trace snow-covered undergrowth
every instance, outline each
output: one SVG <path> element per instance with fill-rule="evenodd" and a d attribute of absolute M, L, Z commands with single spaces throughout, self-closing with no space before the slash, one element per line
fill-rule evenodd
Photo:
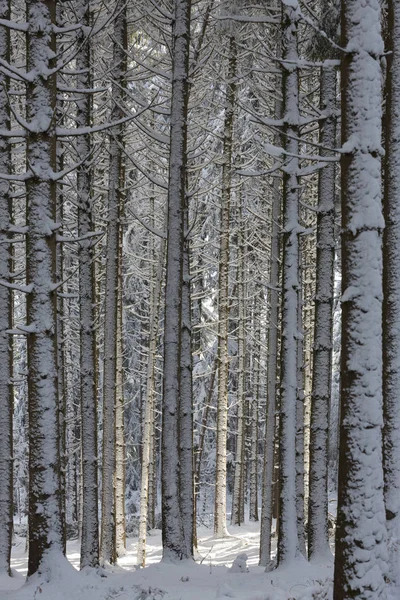
<path fill-rule="evenodd" d="M 155 529 L 148 538 L 147 555 L 148 568 L 135 570 L 137 538 L 128 539 L 126 556 L 120 559 L 118 567 L 104 571 L 89 570 L 81 573 L 76 570 L 79 564 L 79 545 L 77 541 L 68 542 L 68 554 L 69 562 L 61 557 L 52 556 L 47 574 L 31 578 L 30 583 L 25 583 L 27 563 L 24 539 L 18 539 L 18 544 L 14 546 L 12 559 L 14 578 L 0 578 L 0 600 L 208 600 L 234 598 L 241 600 L 332 600 L 332 564 L 310 565 L 304 559 L 287 568 L 268 573 L 258 566 L 258 555 L 259 533 L 257 524 L 250 524 L 243 527 L 229 527 L 230 537 L 222 539 L 214 539 L 206 529 L 200 530 L 199 554 L 196 563 L 165 564 L 161 562 L 161 532 Z M 246 569 L 230 570 L 238 555 L 247 555 Z"/>

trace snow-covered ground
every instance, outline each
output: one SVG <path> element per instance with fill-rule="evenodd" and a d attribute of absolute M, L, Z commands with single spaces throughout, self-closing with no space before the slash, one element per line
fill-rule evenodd
<path fill-rule="evenodd" d="M 33 577 L 26 585 L 27 556 L 25 552 L 25 540 L 20 538 L 13 548 L 12 562 L 14 578 L 0 578 L 0 600 L 209 600 L 231 598 L 246 600 L 331 600 L 330 581 L 332 577 L 332 564 L 311 565 L 302 559 L 290 568 L 267 573 L 258 564 L 259 524 L 250 524 L 243 527 L 229 527 L 230 538 L 214 539 L 206 528 L 200 529 L 199 555 L 196 563 L 165 564 L 161 562 L 161 531 L 155 530 L 148 536 L 147 557 L 148 568 L 135 570 L 137 538 L 127 539 L 127 555 L 120 559 L 118 567 L 103 572 L 89 571 L 80 573 L 76 570 L 79 564 L 79 542 L 68 542 L 67 554 L 71 564 L 61 557 L 51 557 L 51 580 L 48 584 L 43 577 Z M 231 572 L 230 569 L 236 557 L 246 553 L 248 572 Z"/>

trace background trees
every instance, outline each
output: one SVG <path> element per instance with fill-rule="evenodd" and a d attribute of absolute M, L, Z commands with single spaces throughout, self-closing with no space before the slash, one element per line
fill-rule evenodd
<path fill-rule="evenodd" d="M 328 481 L 328 438 L 331 434 L 331 463 L 337 459 L 337 418 L 328 405 L 337 406 L 338 355 L 332 355 L 334 280 L 343 275 L 341 477 L 337 562 L 338 589 L 345 590 L 352 570 L 345 540 L 350 526 L 344 514 L 355 505 L 347 472 L 357 471 L 370 448 L 351 456 L 354 438 L 361 445 L 369 435 L 375 465 L 364 464 L 366 482 L 376 473 L 376 498 L 381 495 L 380 400 L 381 236 L 380 191 L 380 6 L 367 3 L 376 35 L 366 40 L 353 23 L 352 14 L 365 9 L 355 0 L 342 6 L 346 52 L 337 47 L 337 3 L 276 2 L 265 6 L 209 0 L 136 3 L 28 0 L 26 21 L 23 0 L 1 7 L 0 174 L 0 400 L 1 404 L 0 567 L 8 572 L 12 513 L 30 512 L 30 575 L 39 569 L 49 545 L 64 551 L 65 534 L 81 536 L 81 567 L 112 563 L 124 552 L 125 534 L 139 534 L 138 564 L 144 565 L 147 527 L 163 527 L 164 559 L 192 558 L 196 524 L 208 524 L 219 538 L 227 535 L 227 515 L 235 526 L 261 518 L 260 564 L 272 569 L 271 534 L 277 529 L 280 566 L 303 555 L 308 526 L 308 555 L 316 563 L 329 553 L 328 500 L 335 495 L 336 481 Z M 396 225 L 390 202 L 395 141 L 395 52 L 388 68 L 386 213 L 385 334 L 388 345 L 398 329 L 390 290 L 394 280 Z M 343 64 L 342 133 L 343 257 L 340 261 L 335 228 L 337 88 L 339 58 Z M 387 354 L 385 463 L 387 515 L 394 514 L 391 423 L 397 405 L 388 388 L 392 371 Z M 383 575 L 384 523 L 379 512 L 370 551 Z M 11 427 L 14 402 L 14 486 L 11 482 Z M 26 482 L 25 432 L 29 436 L 30 484 Z M 390 4 L 389 30 L 395 29 L 395 4 Z M 363 418 L 360 401 L 368 402 L 372 413 Z M 364 503 L 369 490 L 358 489 Z M 374 85 L 364 74 L 374 71 Z M 101 539 L 97 536 L 100 505 Z"/>

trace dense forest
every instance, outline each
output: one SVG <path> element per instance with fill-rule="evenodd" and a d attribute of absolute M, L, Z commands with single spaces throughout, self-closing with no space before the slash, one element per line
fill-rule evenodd
<path fill-rule="evenodd" d="M 265 579 L 309 565 L 334 565 L 324 585 L 307 591 L 309 600 L 387 600 L 400 594 L 400 0 L 174 0 L 0 0 L 0 592 L 15 575 L 12 559 L 18 539 L 26 544 L 28 594 L 10 598 L 38 598 L 29 581 L 52 582 L 56 564 L 68 564 L 68 543 L 78 540 L 80 569 L 104 580 L 111 577 L 133 538 L 135 573 L 143 573 L 151 532 L 162 530 L 162 564 L 204 563 L 200 541 L 206 529 L 216 545 L 249 527 L 260 536 L 257 562 Z M 234 559 L 233 572 L 247 572 L 245 553 Z M 301 597 L 280 591 L 261 598 L 275 600 Z M 85 593 L 67 591 L 66 598 L 89 599 Z M 168 599 L 197 598 L 194 589 L 187 596 L 170 593 Z M 132 600 L 159 597 L 143 591 Z M 115 588 L 99 599 L 122 596 Z M 216 597 L 234 594 L 221 588 Z"/>

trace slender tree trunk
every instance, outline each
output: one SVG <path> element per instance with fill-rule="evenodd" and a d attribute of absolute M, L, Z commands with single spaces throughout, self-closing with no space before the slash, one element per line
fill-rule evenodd
<path fill-rule="evenodd" d="M 125 412 L 124 401 L 123 346 L 123 325 L 122 262 L 123 249 L 122 244 L 122 230 L 120 227 L 119 256 L 119 261 L 117 323 L 116 354 L 116 391 L 115 414 L 115 435 L 116 439 L 115 460 L 115 530 L 116 557 L 120 557 L 126 555 L 126 532 L 125 509 L 125 485 L 126 481 L 125 472 L 126 455 L 125 454 L 125 437 L 124 416 Z M 120 207 L 121 215 L 123 214 L 123 207 Z"/>
<path fill-rule="evenodd" d="M 27 202 L 27 281 L 30 291 L 27 296 L 28 346 L 29 474 L 29 547 L 28 572 L 29 576 L 41 569 L 49 552 L 63 551 L 63 535 L 60 484 L 59 426 L 57 374 L 56 313 L 56 294 L 54 290 L 56 263 L 56 183 L 50 176 L 57 168 L 56 153 L 55 113 L 56 107 L 56 77 L 54 72 L 56 52 L 54 29 L 56 18 L 56 1 L 27 0 L 27 72 L 31 74 L 27 87 L 27 122 L 31 125 L 26 133 L 27 163 L 31 175 L 26 184 Z"/>
<path fill-rule="evenodd" d="M 245 328 L 244 285 L 244 253 L 243 226 L 241 214 L 243 212 L 239 206 L 238 255 L 237 283 L 238 301 L 238 365 L 237 376 L 238 380 L 237 397 L 237 435 L 233 498 L 232 504 L 231 525 L 239 525 L 243 524 L 244 502 L 244 474 L 245 440 L 246 425 L 245 412 Z"/>
<path fill-rule="evenodd" d="M 272 569 L 271 556 L 271 530 L 273 514 L 273 492 L 276 484 L 273 486 L 274 473 L 276 405 L 278 362 L 278 330 L 279 308 L 279 266 L 280 244 L 279 238 L 281 214 L 281 197 L 280 180 L 275 178 L 272 194 L 271 229 L 271 239 L 269 273 L 269 286 L 268 343 L 266 417 L 262 483 L 262 500 L 260 530 L 260 557 L 259 564 L 268 570 Z M 276 117 L 281 119 L 282 107 L 281 101 L 276 101 L 275 106 Z M 280 136 L 276 136 L 277 146 L 281 143 Z M 276 77 L 277 87 L 280 82 L 280 77 Z"/>
<path fill-rule="evenodd" d="M 335 163 L 331 162 L 320 170 L 318 188 L 317 243 L 314 352 L 313 356 L 313 381 L 311 401 L 310 458 L 308 520 L 308 554 L 311 562 L 332 557 L 329 545 L 328 518 L 328 447 L 329 413 L 331 394 L 334 271 L 335 241 L 334 237 L 335 199 Z M 334 112 L 336 103 L 336 70 L 332 67 L 321 69 L 321 110 L 327 114 L 320 128 L 321 156 L 328 156 L 329 152 L 324 148 L 334 148 L 336 140 L 336 125 Z"/>
<path fill-rule="evenodd" d="M 103 432 L 102 505 L 100 555 L 101 564 L 116 562 L 115 527 L 114 477 L 115 467 L 115 421 L 117 350 L 116 344 L 117 332 L 119 260 L 120 220 L 124 185 L 123 150 L 123 129 L 121 125 L 114 128 L 110 138 L 110 155 L 108 207 L 105 308 L 104 357 Z M 111 121 L 115 122 L 125 116 L 122 109 L 126 72 L 127 27 L 126 20 L 126 4 L 124 0 L 117 0 L 114 27 L 112 99 Z"/>
<path fill-rule="evenodd" d="M 149 489 L 151 484 L 150 477 L 150 466 L 153 459 L 154 451 L 154 439 L 152 445 L 151 440 L 154 430 L 155 377 L 155 363 L 156 359 L 160 304 L 165 256 L 165 241 L 162 240 L 160 248 L 157 273 L 156 275 L 154 288 L 151 295 L 150 329 L 147 371 L 146 393 L 144 411 L 144 419 L 142 439 L 142 465 L 141 478 L 140 511 L 139 531 L 137 565 L 144 567 L 146 559 L 146 543 L 149 505 Z"/>
<path fill-rule="evenodd" d="M 180 472 L 180 387 L 182 304 L 183 267 L 184 251 L 184 213 L 186 201 L 187 156 L 188 76 L 190 31 L 190 0 L 175 0 L 172 39 L 173 63 L 170 144 L 170 166 L 168 192 L 166 296 L 164 332 L 163 420 L 162 427 L 162 523 L 163 559 L 173 561 L 189 557 L 185 541 L 181 515 Z"/>
<path fill-rule="evenodd" d="M 191 307 L 190 252 L 190 242 L 186 234 L 189 229 L 189 208 L 186 198 L 184 214 L 184 226 L 185 236 L 183 250 L 182 314 L 181 319 L 181 355 L 180 378 L 179 434 L 180 440 L 180 498 L 183 533 L 187 557 L 193 557 L 194 529 L 194 495 L 193 448 L 193 409 L 192 386 L 192 330 Z"/>
<path fill-rule="evenodd" d="M 0 284 L 0 573 L 11 574 L 10 565 L 13 519 L 13 390 L 12 381 L 13 367 L 12 338 L 6 331 L 12 327 L 12 292 L 10 288 Z M 12 220 L 12 208 L 9 182 L 0 180 L 0 280 L 10 283 L 10 274 L 12 270 L 12 252 L 10 228 Z M 0 130 L 10 130 L 10 114 L 7 95 L 9 81 L 4 75 L 0 75 Z M 10 172 L 11 159 L 11 146 L 7 137 L 1 137 L 0 142 L 0 173 L 6 174 Z M 10 61 L 10 38 L 9 29 L 5 27 L 0 27 L 0 43 L 1 55 L 5 60 Z M 0 5 L 0 19 L 10 19 L 10 0 L 1 0 Z"/>
<path fill-rule="evenodd" d="M 400 409 L 399 400 L 400 378 L 400 300 L 398 292 L 400 277 L 400 210 L 398 198 L 400 179 L 400 160 L 399 147 L 400 121 L 398 109 L 400 98 L 400 84 L 399 80 L 400 56 L 398 45 L 398 37 L 400 33 L 400 3 L 396 0 L 389 0 L 388 5 L 388 44 L 386 94 L 386 112 L 384 121 L 386 148 L 384 200 L 385 227 L 383 236 L 384 248 L 383 284 L 384 288 L 383 315 L 383 387 L 384 409 L 384 462 L 385 502 L 389 547 L 389 576 L 393 583 L 400 586 Z"/>
<path fill-rule="evenodd" d="M 261 328 L 262 310 L 261 308 L 263 299 L 261 294 L 256 294 L 254 301 L 253 313 L 254 341 L 253 364 L 254 381 L 253 390 L 251 394 L 251 401 L 249 409 L 250 421 L 250 451 L 249 468 L 250 472 L 249 501 L 249 520 L 255 522 L 259 521 L 258 514 L 258 446 L 259 442 L 258 435 L 258 424 L 259 404 L 261 384 L 261 356 L 262 352 L 261 343 Z"/>
<path fill-rule="evenodd" d="M 97 380 L 96 357 L 95 314 L 95 299 L 94 247 L 93 240 L 90 236 L 94 229 L 92 186 L 92 170 L 88 161 L 77 169 L 78 236 L 84 241 L 79 242 L 78 253 L 79 260 L 80 332 L 80 383 L 81 405 L 82 491 L 84 500 L 82 504 L 82 526 L 80 568 L 98 566 L 99 561 L 98 516 L 97 445 Z M 77 88 L 89 90 L 92 86 L 91 75 L 91 54 L 90 43 L 83 32 L 79 32 L 77 41 L 80 49 L 76 59 L 78 72 L 76 84 Z M 78 128 L 88 128 L 91 124 L 92 99 L 90 93 L 79 95 L 76 104 L 77 109 L 76 122 Z M 83 134 L 77 138 L 77 151 L 79 158 L 89 157 L 91 150 L 90 134 Z M 90 4 L 84 1 L 77 6 L 77 20 L 87 29 L 90 25 Z"/>
<path fill-rule="evenodd" d="M 299 278 L 300 282 L 298 292 L 298 323 L 297 346 L 297 362 L 296 366 L 297 378 L 296 418 L 295 455 L 296 453 L 296 501 L 297 523 L 297 532 L 299 543 L 299 551 L 306 557 L 304 518 L 305 516 L 304 493 L 304 440 L 305 436 L 304 417 L 304 406 L 305 402 L 304 385 L 304 340 L 302 316 L 303 299 L 302 290 L 303 277 L 302 276 L 302 260 L 299 255 Z"/>
<path fill-rule="evenodd" d="M 299 543 L 296 519 L 296 463 L 295 450 L 296 428 L 297 377 L 298 298 L 299 232 L 299 179 L 298 175 L 299 133 L 299 97 L 297 31 L 300 13 L 297 1 L 282 4 L 282 20 L 283 32 L 282 43 L 283 71 L 282 75 L 283 91 L 283 116 L 284 126 L 283 130 L 285 150 L 288 154 L 283 175 L 283 217 L 282 292 L 281 374 L 280 387 L 280 492 L 278 552 L 278 566 L 290 563 L 299 555 Z"/>
<path fill-rule="evenodd" d="M 383 492 L 382 446 L 382 235 L 383 227 L 381 181 L 381 123 L 382 87 L 380 62 L 383 51 L 381 32 L 381 3 L 377 0 L 370 0 L 366 3 L 356 0 L 342 0 L 342 47 L 350 49 L 342 59 L 342 134 L 343 152 L 341 156 L 342 178 L 342 315 L 341 402 L 338 507 L 336 538 L 334 587 L 334 600 L 378 600 L 386 598 L 385 576 L 387 567 L 385 512 Z"/>
<path fill-rule="evenodd" d="M 216 467 L 214 531 L 215 537 L 223 537 L 227 535 L 226 520 L 226 477 L 228 398 L 228 375 L 229 371 L 228 340 L 229 292 L 228 288 L 229 268 L 229 245 L 230 213 L 232 174 L 232 154 L 234 118 L 236 91 L 237 49 L 235 37 L 231 36 L 229 40 L 229 60 L 226 90 L 226 102 L 224 128 L 223 153 L 224 161 L 222 172 L 221 212 L 221 222 L 219 268 L 218 317 L 218 393 L 217 416 Z"/>

